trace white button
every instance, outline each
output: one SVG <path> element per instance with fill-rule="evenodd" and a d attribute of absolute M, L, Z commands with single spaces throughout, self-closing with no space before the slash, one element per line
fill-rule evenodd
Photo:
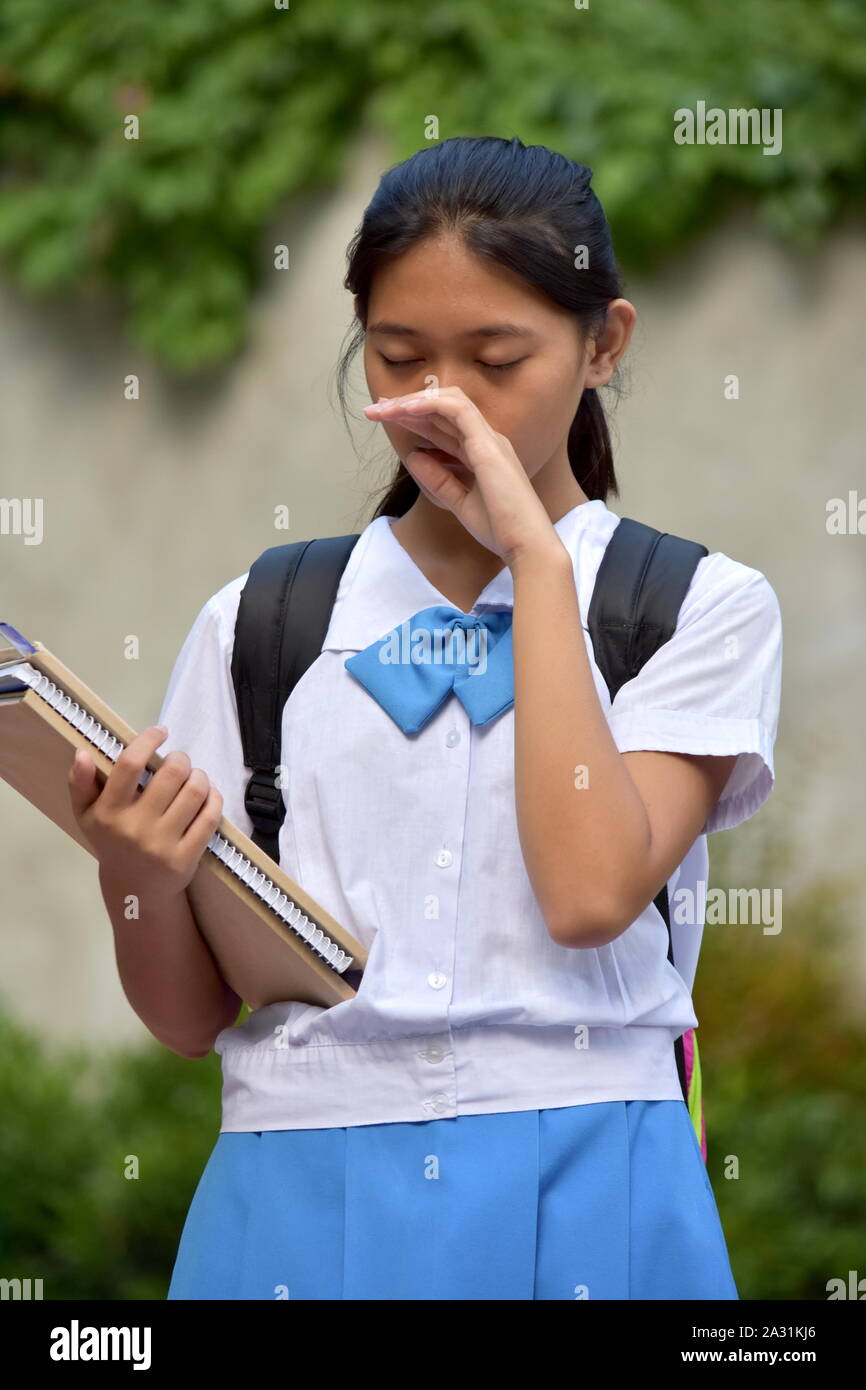
<path fill-rule="evenodd" d="M 430 1099 L 432 1109 L 438 1113 L 440 1113 L 447 1109 L 449 1104 L 447 1096 L 443 1093 L 435 1093 Z"/>
<path fill-rule="evenodd" d="M 448 849 L 442 849 L 437 855 L 435 861 L 439 867 L 445 867 L 450 866 L 453 861 L 453 855 Z"/>
<path fill-rule="evenodd" d="M 444 1056 L 444 1049 L 438 1046 L 434 1045 L 424 1050 L 422 1054 L 428 1062 L 435 1063 L 440 1062 Z"/>
<path fill-rule="evenodd" d="M 441 989 L 447 982 L 447 978 L 445 974 L 440 972 L 431 972 L 427 977 L 427 981 L 430 986 L 435 989 Z"/>
<path fill-rule="evenodd" d="M 446 745 L 449 747 L 454 747 L 460 742 L 461 736 L 457 729 L 451 729 L 446 736 Z"/>

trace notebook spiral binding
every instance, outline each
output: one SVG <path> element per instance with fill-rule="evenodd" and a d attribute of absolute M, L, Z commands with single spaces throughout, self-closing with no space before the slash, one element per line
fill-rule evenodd
<path fill-rule="evenodd" d="M 343 950 L 234 845 L 216 831 L 206 847 L 238 878 L 243 882 L 264 902 L 336 972 L 342 975 L 352 965 L 354 958 Z M 24 661 L 12 668 L 17 676 L 100 751 L 115 762 L 125 745 L 111 734 L 98 720 L 46 676 Z M 142 789 L 154 774 L 146 770 L 138 780 Z"/>

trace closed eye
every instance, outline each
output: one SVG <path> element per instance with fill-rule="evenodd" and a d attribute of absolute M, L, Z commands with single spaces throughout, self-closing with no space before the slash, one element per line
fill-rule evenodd
<path fill-rule="evenodd" d="M 524 359 L 518 359 L 512 362 L 501 364 L 495 364 L 479 361 L 477 364 L 493 371 L 506 371 L 520 364 Z M 418 364 L 423 359 L 389 359 L 380 353 L 380 356 L 385 364 L 391 367 L 400 367 Z"/>

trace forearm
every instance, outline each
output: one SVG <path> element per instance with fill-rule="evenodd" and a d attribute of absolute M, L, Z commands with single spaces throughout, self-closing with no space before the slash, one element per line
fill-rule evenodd
<path fill-rule="evenodd" d="M 186 893 L 149 905 L 147 891 L 120 879 L 100 864 L 99 883 L 113 928 L 117 965 L 123 989 L 133 1010 L 156 1038 L 172 1050 L 188 1058 L 207 1055 L 218 1032 L 234 1023 L 243 1002 L 221 977 L 210 952 L 198 930 Z M 127 917 L 128 902 L 133 901 L 138 916 Z"/>
<path fill-rule="evenodd" d="M 613 739 L 595 687 L 583 633 L 571 557 L 558 540 L 521 556 L 511 564 L 514 588 L 513 631 L 515 708 L 515 792 L 519 834 L 527 871 L 552 936 L 563 945 L 591 947 L 605 944 L 621 932 L 621 887 L 648 860 L 651 829 L 645 808 Z"/>

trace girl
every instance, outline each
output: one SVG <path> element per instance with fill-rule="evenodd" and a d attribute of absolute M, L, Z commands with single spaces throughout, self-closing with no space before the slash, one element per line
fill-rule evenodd
<path fill-rule="evenodd" d="M 94 841 L 127 997 L 156 1037 L 184 1056 L 222 1055 L 222 1128 L 192 1200 L 171 1279 L 169 1299 L 738 1299 L 713 1193 L 676 1073 L 673 1040 L 697 1024 L 687 982 L 666 958 L 666 928 L 652 900 L 664 884 L 700 894 L 707 834 L 751 817 L 771 792 L 780 677 L 780 615 L 775 594 L 762 574 L 716 551 L 700 561 L 673 634 L 611 705 L 585 625 L 598 565 L 619 519 L 605 504 L 617 484 L 599 391 L 628 346 L 636 311 L 622 296 L 606 220 L 585 167 L 543 147 L 487 137 L 448 139 L 386 172 L 350 248 L 346 287 L 353 292 L 358 331 L 341 363 L 341 400 L 352 349 L 362 344 L 372 420 L 380 421 L 400 461 L 392 485 L 349 556 L 321 652 L 284 705 L 282 731 L 286 816 L 280 834 L 281 865 L 371 951 L 358 995 L 329 1009 L 291 1001 L 262 1008 L 234 1027 L 241 1001 L 220 979 L 191 917 L 184 891 L 222 813 L 251 833 L 230 658 L 243 575 L 223 586 L 200 610 L 173 669 L 160 719 L 128 748 L 97 797 L 91 773 L 73 771 L 70 790 L 82 828 Z M 381 649 L 398 632 L 470 637 L 446 677 L 422 656 L 386 667 Z M 139 797 L 137 777 L 158 746 L 173 751 Z M 123 905 L 131 890 L 140 897 L 140 921 L 125 922 Z"/>

